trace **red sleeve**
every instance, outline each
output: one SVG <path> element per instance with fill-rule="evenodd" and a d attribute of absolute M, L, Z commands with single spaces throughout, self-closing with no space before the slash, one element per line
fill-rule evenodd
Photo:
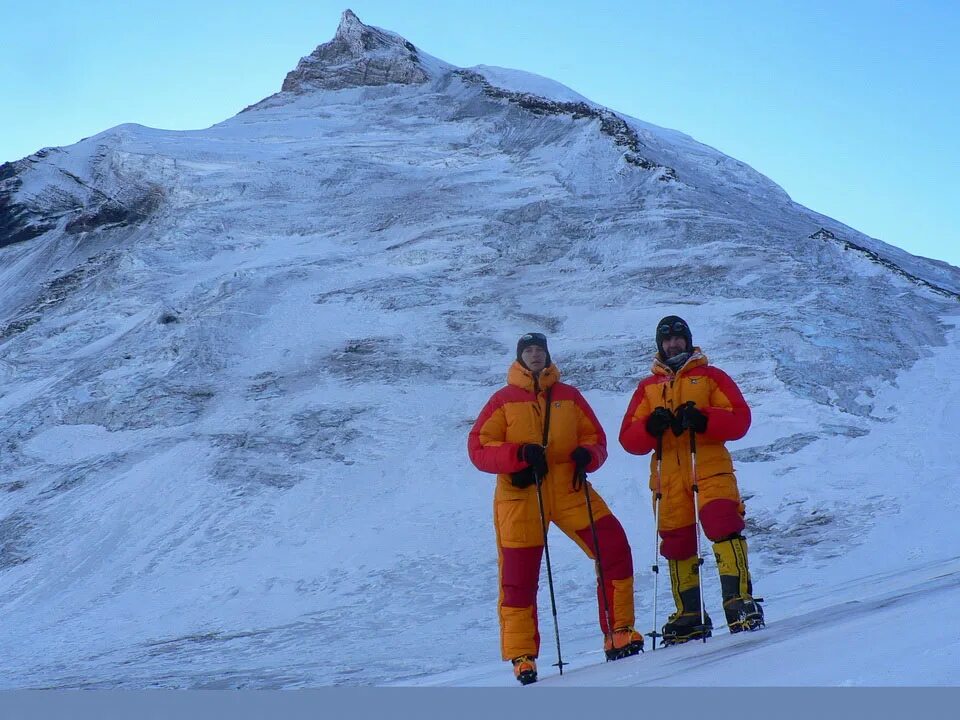
<path fill-rule="evenodd" d="M 574 400 L 578 411 L 578 424 L 577 431 L 578 445 L 588 450 L 592 458 L 591 463 L 585 468 L 585 472 L 592 473 L 599 469 L 607 459 L 606 436 L 604 431 L 594 412 L 580 392 L 575 390 Z"/>
<path fill-rule="evenodd" d="M 712 382 L 713 387 L 710 398 L 710 407 L 700 409 L 708 418 L 705 437 L 718 441 L 731 441 L 740 439 L 745 435 L 751 424 L 751 412 L 736 383 L 723 371 L 711 366 L 707 368 L 706 374 Z"/>
<path fill-rule="evenodd" d="M 620 443 L 627 452 L 638 455 L 644 455 L 652 451 L 656 445 L 656 438 L 646 431 L 646 422 L 653 409 L 647 400 L 645 389 L 648 385 L 657 381 L 656 376 L 651 376 L 640 382 L 632 397 L 622 422 L 619 437 Z"/>
<path fill-rule="evenodd" d="M 493 395 L 482 410 L 468 436 L 468 451 L 471 461 L 479 470 L 492 473 L 513 473 L 521 470 L 528 465 L 517 457 L 519 445 L 505 442 L 506 430 L 506 417 L 503 408 L 503 398 L 499 392 Z"/>

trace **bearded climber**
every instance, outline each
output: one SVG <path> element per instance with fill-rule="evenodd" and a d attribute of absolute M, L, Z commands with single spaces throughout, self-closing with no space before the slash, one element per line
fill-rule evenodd
<path fill-rule="evenodd" d="M 723 443 L 744 437 L 751 423 L 751 412 L 735 382 L 721 370 L 708 364 L 707 357 L 693 344 L 690 328 L 682 318 L 672 315 L 662 319 L 656 329 L 657 351 L 650 376 L 641 381 L 628 406 L 619 436 L 622 447 L 632 454 L 643 455 L 657 449 L 651 460 L 650 487 L 657 512 L 661 555 L 669 561 L 671 587 L 677 608 L 661 630 L 664 646 L 711 636 L 712 622 L 701 605 L 698 548 L 694 511 L 693 472 L 696 468 L 699 519 L 705 535 L 713 542 L 727 624 L 731 633 L 756 629 L 765 624 L 762 607 L 752 594 L 752 584 L 747 561 L 748 547 L 742 533 L 744 526 L 744 506 L 739 493 L 731 458 Z M 695 454 L 692 458 L 691 429 L 695 434 Z"/>
<path fill-rule="evenodd" d="M 512 661 L 516 678 L 524 685 L 535 681 L 540 641 L 537 618 L 537 592 L 545 529 L 552 521 L 593 560 L 599 555 L 597 596 L 606 657 L 612 660 L 640 653 L 644 637 L 634 629 L 633 565 L 631 551 L 622 526 L 599 495 L 583 479 L 583 473 L 596 471 L 607 458 L 605 434 L 593 411 L 577 389 L 559 381 L 560 371 L 552 362 L 544 334 L 527 333 L 518 340 L 516 359 L 508 370 L 507 385 L 494 393 L 481 411 L 468 437 L 468 451 L 473 464 L 480 470 L 497 474 L 494 502 L 494 521 L 497 541 L 500 591 L 498 604 L 502 659 Z M 586 496 L 589 491 L 594 524 L 591 529 Z M 537 491 L 538 482 L 543 504 L 542 518 Z"/>

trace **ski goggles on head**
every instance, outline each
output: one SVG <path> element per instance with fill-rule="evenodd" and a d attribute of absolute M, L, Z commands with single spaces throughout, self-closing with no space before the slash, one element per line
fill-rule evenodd
<path fill-rule="evenodd" d="M 686 323 L 678 320 L 670 324 L 665 323 L 660 325 L 657 330 L 658 337 L 684 336 L 690 331 Z"/>

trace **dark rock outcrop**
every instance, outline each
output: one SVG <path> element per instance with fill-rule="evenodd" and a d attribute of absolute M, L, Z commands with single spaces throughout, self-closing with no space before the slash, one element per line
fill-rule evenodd
<path fill-rule="evenodd" d="M 15 195 L 21 184 L 18 167 L 19 163 L 4 163 L 0 168 L 0 247 L 32 239 L 55 227 L 56 223 L 39 217 L 29 208 L 15 201 Z"/>
<path fill-rule="evenodd" d="M 159 204 L 160 193 L 148 193 L 127 202 L 122 202 L 112 199 L 95 207 L 82 210 L 68 222 L 64 229 L 67 233 L 75 234 L 113 227 L 121 227 L 141 222 L 147 219 Z"/>
<path fill-rule="evenodd" d="M 314 89 L 336 90 L 351 87 L 397 84 L 421 84 L 430 81 L 430 75 L 421 63 L 415 46 L 397 35 L 364 25 L 351 10 L 345 10 L 334 38 L 330 42 L 319 45 L 312 54 L 301 59 L 297 67 L 286 76 L 282 86 L 284 92 L 302 93 Z"/>

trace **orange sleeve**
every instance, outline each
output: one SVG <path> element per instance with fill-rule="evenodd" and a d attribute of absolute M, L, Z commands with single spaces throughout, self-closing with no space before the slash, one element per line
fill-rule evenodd
<path fill-rule="evenodd" d="M 468 436 L 468 453 L 472 462 L 479 470 L 492 473 L 510 473 L 517 472 L 528 465 L 517 457 L 519 446 L 515 443 L 505 442 L 507 422 L 502 399 L 496 393 L 487 403 L 476 420 Z"/>
<path fill-rule="evenodd" d="M 715 367 L 707 367 L 707 374 L 711 381 L 710 407 L 701 409 L 708 419 L 705 437 L 718 441 L 730 441 L 742 438 L 750 427 L 752 418 L 750 409 L 737 385 L 727 374 Z"/>
<path fill-rule="evenodd" d="M 585 468 L 585 472 L 592 473 L 599 469 L 607 459 L 606 436 L 602 427 L 593 410 L 579 391 L 575 391 L 574 399 L 578 412 L 577 440 L 579 446 L 583 447 L 589 451 L 592 457 L 591 463 Z"/>
<path fill-rule="evenodd" d="M 646 431 L 646 422 L 653 409 L 647 400 L 645 391 L 646 386 L 656 381 L 656 377 L 652 376 L 642 380 L 632 397 L 622 422 L 619 437 L 620 443 L 627 452 L 638 455 L 644 455 L 652 451 L 656 445 L 656 438 Z"/>

